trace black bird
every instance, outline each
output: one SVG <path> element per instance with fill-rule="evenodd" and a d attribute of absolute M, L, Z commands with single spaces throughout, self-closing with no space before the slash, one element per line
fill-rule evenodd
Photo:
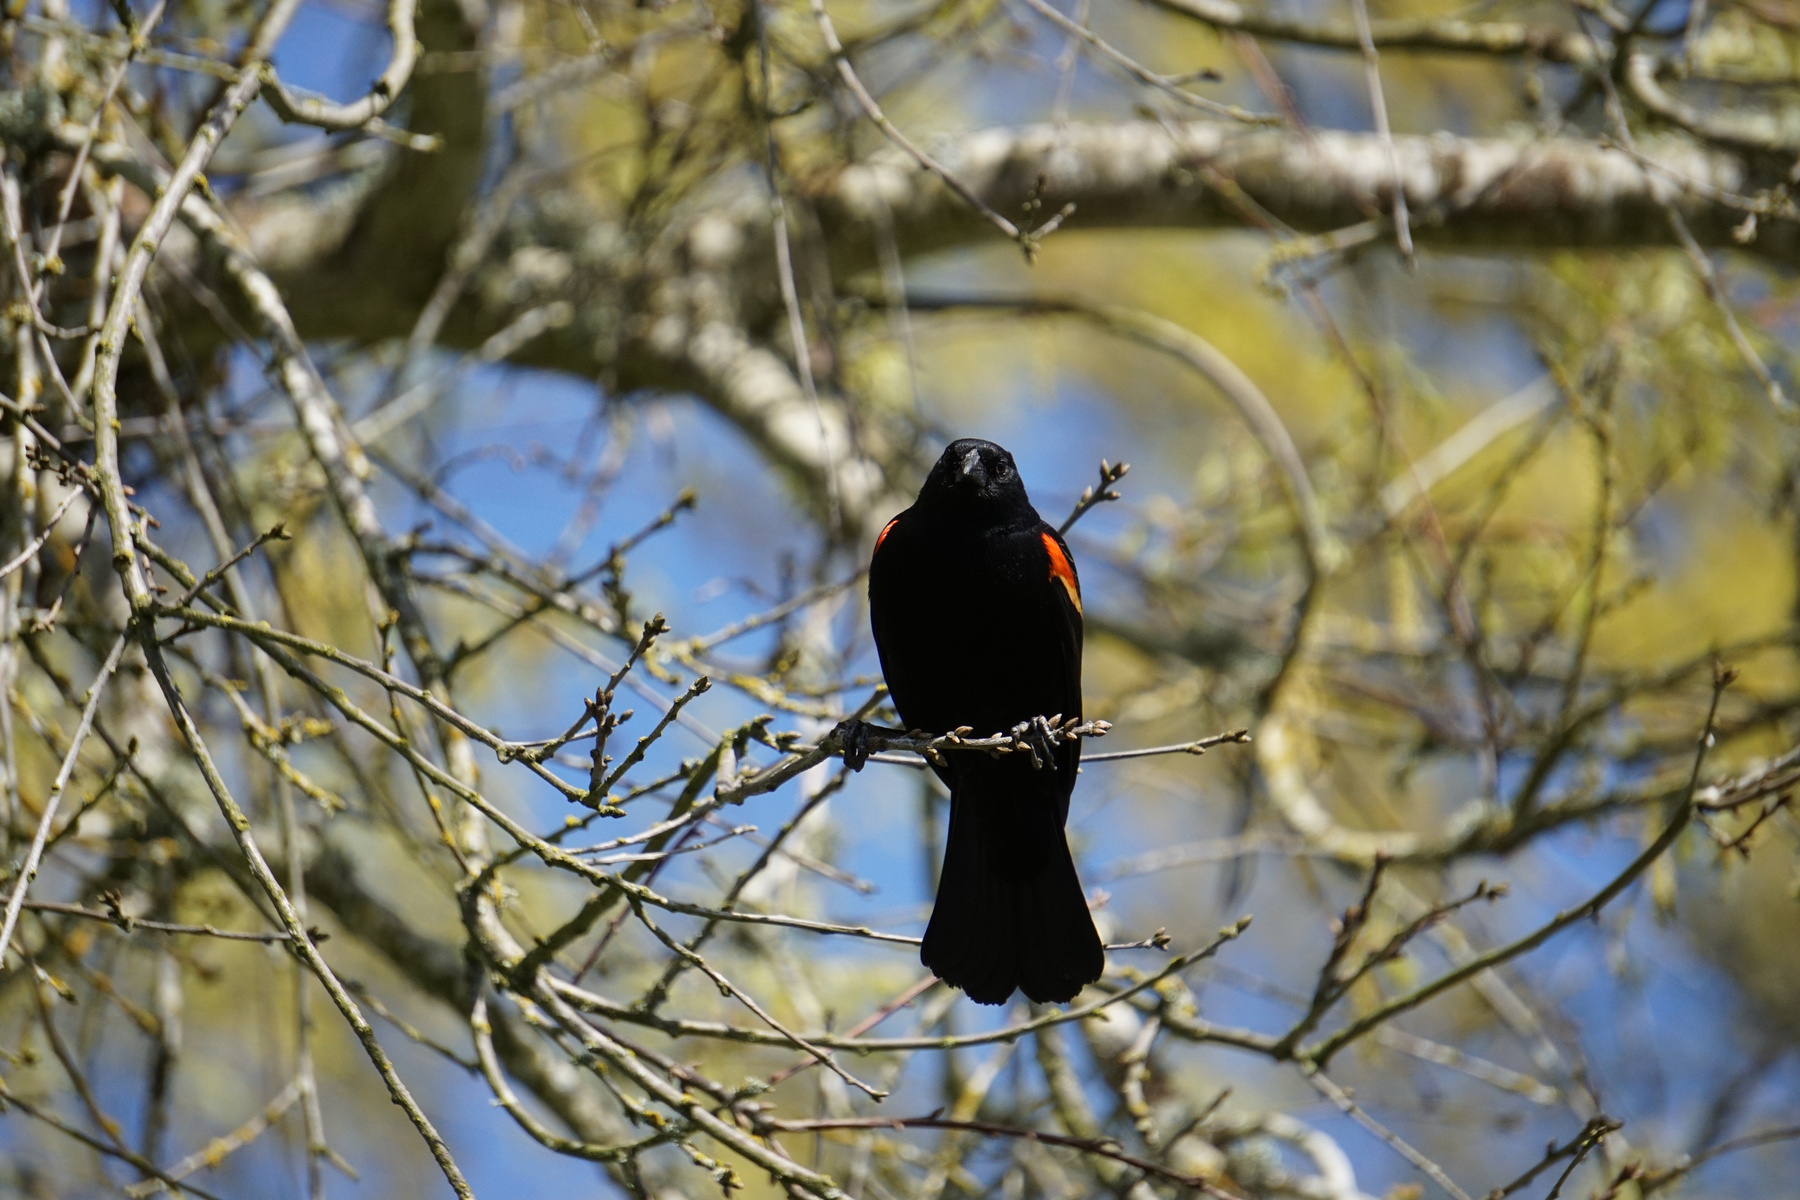
<path fill-rule="evenodd" d="M 914 505 L 888 523 L 878 536 L 870 570 L 869 595 L 874 637 L 893 703 L 906 727 L 938 734 L 969 726 L 976 736 L 991 736 L 1037 717 L 1081 716 L 1082 612 L 1078 576 L 1064 539 L 1032 507 L 1011 455 L 993 442 L 965 438 L 949 445 L 929 474 Z M 950 752 L 936 771 L 951 790 L 951 816 L 938 893 L 920 956 L 925 966 L 980 1004 L 1002 1004 L 1018 987 L 1034 1002 L 1067 1002 L 1102 973 L 1105 958 L 1063 832 L 1080 756 L 1078 740 L 1058 744 L 1040 769 L 1027 753 Z"/>

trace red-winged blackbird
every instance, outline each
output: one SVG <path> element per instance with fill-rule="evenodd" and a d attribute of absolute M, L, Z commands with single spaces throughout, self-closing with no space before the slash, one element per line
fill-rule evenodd
<path fill-rule="evenodd" d="M 929 474 L 914 505 L 887 524 L 877 539 L 868 581 L 872 627 L 892 701 L 906 727 L 938 734 L 969 726 L 976 736 L 990 736 L 1037 717 L 1079 717 L 1082 616 L 1078 578 L 1067 545 L 1033 508 L 1010 453 L 990 442 L 965 438 L 950 444 Z M 1040 770 L 1026 753 L 951 752 L 935 770 L 952 791 L 951 817 L 937 900 L 920 952 L 925 967 L 981 1004 L 1002 1004 L 1017 987 L 1035 1002 L 1067 1002 L 1103 972 L 1104 957 L 1063 832 L 1080 756 L 1079 741 L 1057 744 Z"/>

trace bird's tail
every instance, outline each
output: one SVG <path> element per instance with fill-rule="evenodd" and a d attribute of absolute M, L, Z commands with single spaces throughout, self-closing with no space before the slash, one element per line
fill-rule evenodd
<path fill-rule="evenodd" d="M 1084 898 L 1063 830 L 1067 794 L 1039 772 L 1022 781 L 1016 772 L 978 769 L 962 774 L 954 787 L 947 845 L 935 907 L 923 941 L 921 959 L 927 968 L 980 1004 L 1003 1004 L 1017 987 L 1034 1003 L 1067 1002 L 1103 973 L 1104 952 Z"/>

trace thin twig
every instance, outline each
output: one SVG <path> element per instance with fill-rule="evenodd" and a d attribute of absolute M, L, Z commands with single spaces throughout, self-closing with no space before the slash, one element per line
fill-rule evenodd
<path fill-rule="evenodd" d="M 1255 113 L 1235 105 L 1222 103 L 1192 94 L 1180 85 L 1181 80 L 1153 72 L 1096 35 L 1084 25 L 1074 22 L 1042 0 L 1024 0 L 1027 5 L 1071 38 L 1081 41 L 1139 81 L 1184 104 L 1212 115 L 1225 117 L 1253 126 L 1277 126 L 1283 124 L 1283 119 L 1272 114 Z"/>
<path fill-rule="evenodd" d="M 1563 911 L 1530 934 L 1471 959 L 1433 981 L 1380 1006 L 1313 1046 L 1295 1051 L 1299 1060 L 1323 1066 L 1339 1051 L 1399 1013 L 1410 1010 L 1462 982 L 1540 946 L 1568 927 L 1597 915 L 1672 846 L 1692 818 L 1695 794 L 1708 747 L 1712 744 L 1720 697 L 1737 672 L 1718 666 L 1710 706 L 1697 747 L 1688 784 L 1667 823 L 1657 837 L 1616 876 L 1582 904 Z"/>
<path fill-rule="evenodd" d="M 1093 763 L 1124 760 L 1155 756 L 1182 754 L 1200 756 L 1216 746 L 1249 744 L 1252 740 L 1249 729 L 1236 729 L 1187 742 L 1151 747 L 1083 755 L 1082 761 L 1084 765 Z"/>
<path fill-rule="evenodd" d="M 1088 512 L 1102 503 L 1118 500 L 1121 494 L 1111 489 L 1111 485 L 1122 479 L 1130 471 L 1130 464 L 1122 462 L 1114 465 L 1102 458 L 1099 467 L 1099 483 L 1098 488 L 1092 486 L 1085 488 L 1070 514 L 1058 529 L 1058 534 L 1065 536 L 1075 523 Z"/>
<path fill-rule="evenodd" d="M 0 580 L 21 567 L 37 554 L 56 532 L 59 522 L 73 504 L 85 495 L 81 490 L 75 489 L 70 492 L 45 523 L 41 533 L 36 537 L 12 560 L 0 567 Z"/>
<path fill-rule="evenodd" d="M 1301 1070 L 1305 1078 L 1340 1110 L 1393 1149 L 1457 1200 L 1474 1200 L 1441 1167 L 1371 1116 L 1340 1087 L 1316 1067 L 1309 1065 Z"/>
<path fill-rule="evenodd" d="M 260 1110 L 236 1129 L 223 1136 L 212 1139 L 207 1145 L 182 1159 L 167 1169 L 167 1180 L 179 1181 L 203 1168 L 216 1169 L 228 1156 L 253 1142 L 277 1122 L 300 1099 L 301 1091 L 298 1082 L 290 1082 Z M 128 1196 L 140 1198 L 153 1194 L 164 1186 L 163 1179 L 151 1180 L 126 1186 L 125 1191 Z"/>
<path fill-rule="evenodd" d="M 1409 215 L 1401 167 L 1390 124 L 1379 67 L 1379 53 L 1373 40 L 1366 0 L 1351 0 L 1360 48 L 1364 59 L 1366 81 L 1376 133 L 1388 160 L 1391 180 L 1391 211 L 1397 245 L 1402 260 L 1410 270 L 1415 266 Z"/>
<path fill-rule="evenodd" d="M 758 1124 L 763 1127 L 790 1132 L 832 1130 L 925 1128 L 973 1132 L 988 1136 L 1014 1138 L 1073 1149 L 1130 1166 L 1150 1176 L 1223 1200 L 1243 1200 L 1238 1195 L 1201 1176 L 1190 1176 L 1159 1163 L 1127 1153 L 1115 1142 L 1108 1139 L 1084 1138 L 987 1122 L 946 1118 L 933 1115 L 921 1117 L 893 1117 L 786 1119 L 758 1117 Z"/>
<path fill-rule="evenodd" d="M 28 901 L 22 906 L 28 911 L 50 913 L 106 923 L 128 933 L 140 929 L 162 933 L 210 937 L 219 939 L 265 943 L 291 942 L 293 936 L 286 932 L 223 930 L 209 924 L 187 924 L 164 922 L 128 916 L 119 911 L 99 911 L 75 905 L 52 902 Z M 326 940 L 324 933 L 313 933 L 314 941 Z"/>
<path fill-rule="evenodd" d="M 867 116 L 887 138 L 904 151 L 926 170 L 936 176 L 960 198 L 1010 239 L 1018 243 L 1031 254 L 1034 243 L 1031 235 L 994 210 L 946 167 L 915 144 L 892 123 L 859 78 L 836 32 L 823 0 L 810 0 L 810 5 L 821 34 L 843 80 Z"/>
<path fill-rule="evenodd" d="M 0 962 L 3 962 L 28 891 L 37 874 L 41 857 L 53 820 L 93 723 L 108 680 L 120 662 L 130 636 L 122 632 L 115 640 L 89 688 L 81 717 L 47 796 L 29 849 L 17 877 L 0 924 Z"/>

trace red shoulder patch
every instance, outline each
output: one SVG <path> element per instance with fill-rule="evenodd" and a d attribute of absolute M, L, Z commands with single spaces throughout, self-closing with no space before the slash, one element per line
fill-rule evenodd
<path fill-rule="evenodd" d="M 1049 559 L 1049 577 L 1060 582 L 1079 614 L 1082 610 L 1079 584 L 1073 567 L 1055 535 L 1045 532 L 1040 535 Z"/>
<path fill-rule="evenodd" d="M 888 522 L 879 533 L 873 548 L 878 550 L 886 538 L 898 522 L 899 517 L 895 517 Z"/>

